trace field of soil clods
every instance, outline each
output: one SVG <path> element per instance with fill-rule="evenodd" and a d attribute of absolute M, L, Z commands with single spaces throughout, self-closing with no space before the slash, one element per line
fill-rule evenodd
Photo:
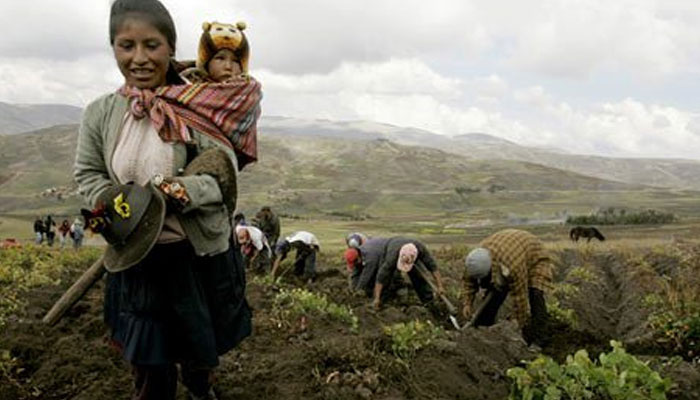
<path fill-rule="evenodd" d="M 444 307 L 422 308 L 409 286 L 399 290 L 397 298 L 375 313 L 366 297 L 349 291 L 341 254 L 322 253 L 319 262 L 320 277 L 310 285 L 286 275 L 276 283 L 265 277 L 249 276 L 247 295 L 254 312 L 254 334 L 220 360 L 215 389 L 220 399 L 503 399 L 509 396 L 512 382 L 505 371 L 539 355 L 538 349 L 526 346 L 515 324 L 507 320 L 510 307 L 508 300 L 495 326 L 459 332 L 450 327 Z M 604 246 L 549 244 L 557 259 L 556 288 L 547 298 L 554 321 L 552 345 L 542 351 L 558 361 L 585 347 L 592 357 L 609 349 L 611 339 L 622 341 L 630 352 L 673 381 L 668 399 L 700 399 L 700 367 L 692 326 L 693 291 L 687 285 L 697 285 L 700 273 L 700 245 L 685 243 L 664 243 L 649 249 L 610 244 Z M 98 283 L 54 328 L 41 323 L 44 313 L 96 256 L 94 249 L 66 260 L 65 255 L 29 246 L 12 252 L 34 252 L 40 255 L 0 254 L 0 290 L 4 299 L 0 304 L 0 399 L 125 399 L 130 397 L 131 379 L 129 368 L 105 339 L 107 331 L 102 321 L 102 283 Z M 466 249 L 446 247 L 434 250 L 444 274 L 449 297 L 457 304 L 460 295 L 461 257 Z M 185 389 L 179 388 L 178 399 L 186 399 Z M 43 271 L 41 276 L 31 275 L 36 267 Z M 674 317 L 686 324 L 674 325 Z"/>

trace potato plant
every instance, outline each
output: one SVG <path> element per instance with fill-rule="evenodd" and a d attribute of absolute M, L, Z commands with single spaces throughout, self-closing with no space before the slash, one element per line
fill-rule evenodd
<path fill-rule="evenodd" d="M 287 320 L 301 317 L 314 315 L 319 316 L 327 316 L 331 319 L 343 322 L 349 324 L 352 331 L 357 331 L 359 323 L 358 319 L 349 307 L 329 301 L 325 295 L 311 292 L 305 289 L 297 288 L 290 290 L 282 288 L 276 296 L 274 300 L 274 309 L 276 314 L 282 319 Z"/>
<path fill-rule="evenodd" d="M 395 356 L 402 359 L 409 359 L 414 357 L 417 351 L 432 344 L 437 339 L 444 335 L 442 329 L 433 325 L 430 321 L 422 322 L 418 320 L 414 320 L 407 323 L 398 323 L 390 326 L 384 327 L 384 333 L 391 338 L 391 349 Z"/>
<path fill-rule="evenodd" d="M 100 250 L 95 248 L 84 248 L 79 251 L 68 250 L 58 251 L 44 247 L 29 245 L 19 248 L 8 248 L 0 251 L 0 330 L 10 317 L 21 315 L 25 305 L 21 295 L 30 289 L 44 285 L 58 285 L 70 274 L 80 271 L 90 265 L 99 255 Z"/>
<path fill-rule="evenodd" d="M 660 288 L 644 297 L 642 303 L 651 310 L 647 321 L 650 328 L 654 331 L 657 343 L 668 350 L 688 360 L 700 359 L 700 292 L 698 288 L 700 278 L 697 272 L 700 268 L 700 247 L 686 246 L 679 245 L 671 249 L 673 256 L 678 258 L 678 266 L 676 270 L 668 274 L 662 276 Z"/>
<path fill-rule="evenodd" d="M 558 364 L 549 357 L 541 356 L 527 364 L 525 368 L 518 367 L 509 369 L 506 374 L 513 380 L 509 400 L 602 399 L 618 400 L 639 399 L 664 400 L 671 386 L 670 380 L 663 378 L 645 363 L 627 353 L 619 342 L 611 341 L 612 351 L 600 354 L 597 360 L 591 360 L 586 350 L 579 350 L 573 356 L 569 355 L 564 364 Z"/>

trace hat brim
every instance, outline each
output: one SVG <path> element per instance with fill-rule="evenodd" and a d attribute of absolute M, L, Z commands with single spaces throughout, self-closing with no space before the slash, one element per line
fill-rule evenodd
<path fill-rule="evenodd" d="M 165 217 L 166 208 L 165 201 L 161 194 L 149 184 L 148 188 L 154 192 L 154 193 L 141 220 L 135 229 L 126 239 L 123 244 L 117 245 L 108 245 L 104 257 L 104 265 L 108 272 L 119 272 L 127 269 L 142 261 L 151 250 L 157 241 L 161 233 Z"/>

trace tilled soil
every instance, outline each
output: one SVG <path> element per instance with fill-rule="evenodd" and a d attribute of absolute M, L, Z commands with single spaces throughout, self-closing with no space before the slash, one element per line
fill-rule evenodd
<path fill-rule="evenodd" d="M 470 329 L 460 333 L 450 328 L 446 318 L 436 317 L 419 304 L 411 289 L 401 289 L 396 299 L 377 313 L 370 309 L 368 298 L 347 291 L 347 281 L 341 266 L 327 256 L 322 258 L 321 273 L 316 283 L 308 284 L 286 277 L 285 287 L 301 286 L 326 295 L 334 302 L 350 306 L 359 319 L 360 329 L 355 333 L 345 324 L 320 317 L 310 317 L 305 321 L 280 322 L 271 310 L 278 286 L 249 282 L 247 295 L 254 312 L 254 333 L 235 350 L 222 357 L 215 388 L 220 399 L 497 399 L 506 399 L 510 383 L 504 371 L 538 355 L 523 342 L 516 326 L 506 319 L 509 307 L 508 301 L 497 324 L 490 328 Z M 102 321 L 102 284 L 98 284 L 54 328 L 43 325 L 40 318 L 66 288 L 46 286 L 26 294 L 29 305 L 26 315 L 11 321 L 0 335 L 0 349 L 7 349 L 16 360 L 14 367 L 0 372 L 0 399 L 128 399 L 131 391 L 130 369 L 106 340 L 106 329 Z M 556 281 L 569 283 L 579 288 L 578 294 L 561 299 L 561 305 L 576 310 L 578 324 L 576 328 L 557 324 L 553 344 L 543 351 L 559 360 L 581 348 L 587 348 L 592 356 L 609 349 L 609 339 L 635 342 L 644 332 L 647 312 L 641 305 L 645 282 L 636 282 L 624 259 L 618 254 L 566 250 L 560 251 Z M 388 338 L 383 332 L 383 326 L 416 319 L 429 320 L 445 329 L 444 338 L 421 350 L 410 360 L 401 360 L 393 355 Z M 700 399 L 700 372 L 698 366 L 685 362 L 666 363 L 654 346 L 648 344 L 627 347 L 659 368 L 675 382 L 672 399 Z M 596 279 L 585 281 L 568 273 L 576 267 L 587 268 Z M 459 271 L 448 266 L 443 273 L 450 285 L 459 283 Z M 177 398 L 187 399 L 184 389 L 180 386 Z M 674 268 L 667 262 L 663 268 Z"/>

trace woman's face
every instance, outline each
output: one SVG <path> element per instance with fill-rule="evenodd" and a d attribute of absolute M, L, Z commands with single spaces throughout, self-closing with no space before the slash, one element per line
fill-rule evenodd
<path fill-rule="evenodd" d="M 231 79 L 232 77 L 240 75 L 242 71 L 234 54 L 230 49 L 223 49 L 218 51 L 210 61 L 207 68 L 209 75 L 214 82 L 222 82 Z"/>
<path fill-rule="evenodd" d="M 173 52 L 165 36 L 147 21 L 136 17 L 132 17 L 124 20 L 114 37 L 113 51 L 119 68 L 125 79 L 127 85 L 143 89 L 154 88 L 165 84 L 170 59 Z"/>

